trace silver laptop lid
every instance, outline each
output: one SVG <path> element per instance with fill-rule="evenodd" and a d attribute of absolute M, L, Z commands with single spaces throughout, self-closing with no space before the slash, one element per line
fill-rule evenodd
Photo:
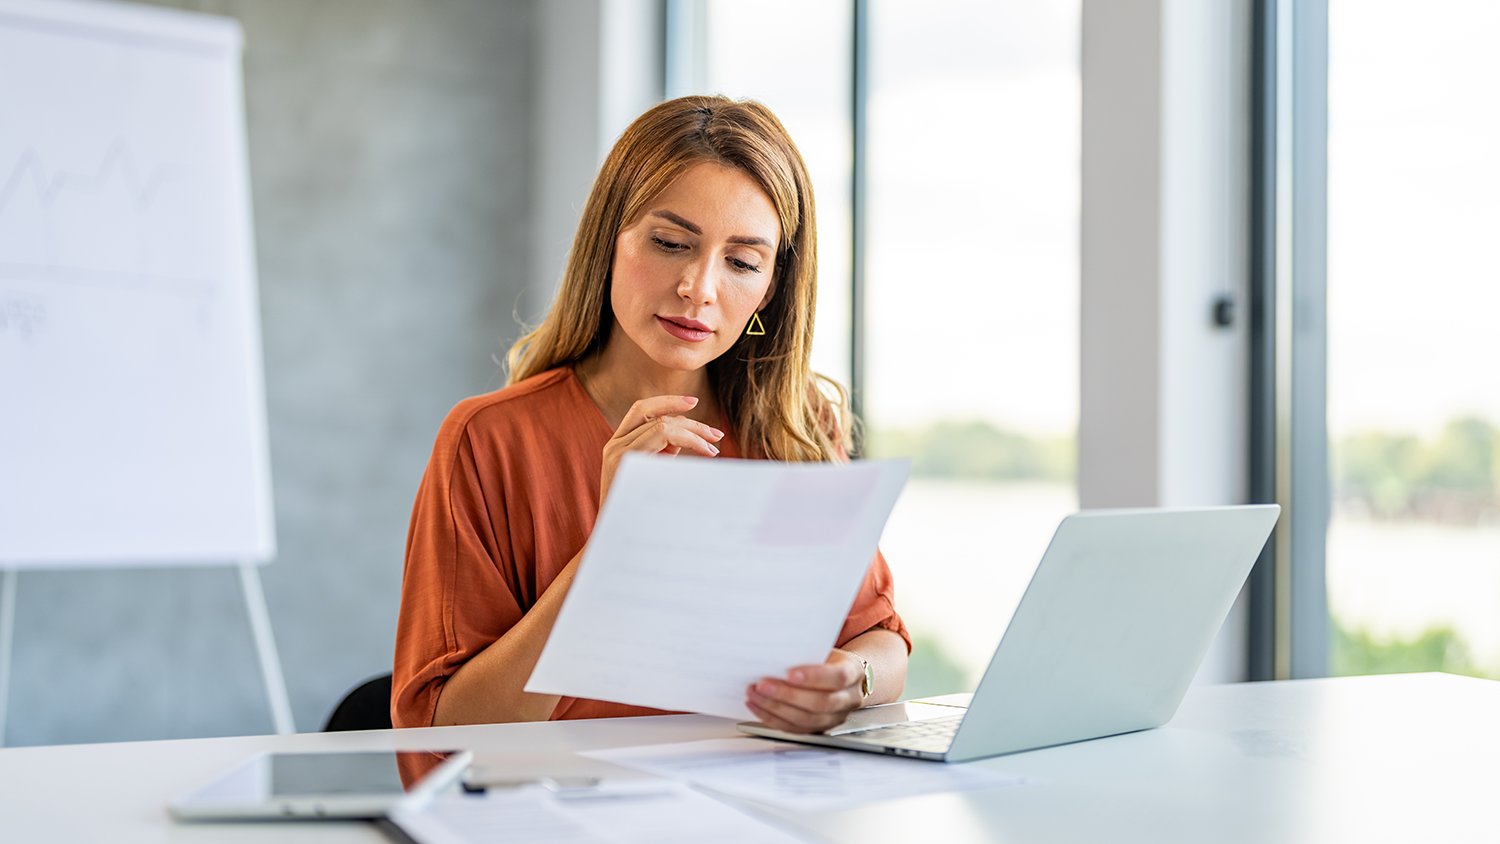
<path fill-rule="evenodd" d="M 1278 505 L 1171 510 L 1159 509 L 1086 511 L 1066 518 L 1060 525 L 1009 624 L 945 758 L 952 762 L 1161 726 L 1173 716 L 1279 515 Z"/>

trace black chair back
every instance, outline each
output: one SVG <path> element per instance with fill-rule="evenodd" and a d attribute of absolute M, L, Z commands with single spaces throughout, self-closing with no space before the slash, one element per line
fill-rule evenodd
<path fill-rule="evenodd" d="M 390 716 L 392 689 L 392 674 L 385 674 L 365 681 L 346 694 L 330 715 L 323 732 L 391 729 L 393 725 Z"/>

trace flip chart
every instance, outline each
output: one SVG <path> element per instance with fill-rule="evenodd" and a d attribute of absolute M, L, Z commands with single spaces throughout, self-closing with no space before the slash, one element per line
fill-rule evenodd
<path fill-rule="evenodd" d="M 0 0 L 0 568 L 222 564 L 273 559 L 276 551 L 242 77 L 242 32 L 234 19 L 128 3 Z"/>

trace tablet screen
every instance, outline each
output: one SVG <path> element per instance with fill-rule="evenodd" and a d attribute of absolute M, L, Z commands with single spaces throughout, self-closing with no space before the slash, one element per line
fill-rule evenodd
<path fill-rule="evenodd" d="M 255 757 L 189 797 L 184 803 L 259 804 L 273 799 L 319 796 L 400 796 L 414 789 L 427 774 L 457 751 L 375 751 L 360 752 L 265 754 Z"/>
<path fill-rule="evenodd" d="M 473 758 L 469 751 L 381 751 L 314 753 L 261 753 L 169 806 L 169 810 L 179 821 L 281 818 L 378 818 L 399 807 L 416 808 L 458 778 Z"/>
<path fill-rule="evenodd" d="M 414 786 L 421 776 L 451 756 L 451 752 L 415 751 L 379 752 L 274 754 L 265 758 L 269 761 L 269 791 L 271 797 L 360 794 L 365 795 L 404 794 L 408 789 L 403 778 Z"/>

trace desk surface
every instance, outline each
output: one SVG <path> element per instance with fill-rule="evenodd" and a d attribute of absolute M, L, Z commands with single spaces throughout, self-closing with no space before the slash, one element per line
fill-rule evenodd
<path fill-rule="evenodd" d="M 990 792 L 932 795 L 813 815 L 779 814 L 828 841 L 1174 842 L 1500 841 L 1500 682 L 1427 674 L 1197 687 L 1190 692 L 1176 718 L 1164 728 L 970 763 L 1041 779 L 1037 785 Z M 256 751 L 471 747 L 478 763 L 524 775 L 590 774 L 623 779 L 641 774 L 573 755 L 576 750 L 732 736 L 732 723 L 704 716 L 659 717 L 353 733 L 248 737 L 0 749 L 0 840 L 11 842 L 385 842 L 371 826 L 351 822 L 185 825 L 171 822 L 164 804 Z"/>

